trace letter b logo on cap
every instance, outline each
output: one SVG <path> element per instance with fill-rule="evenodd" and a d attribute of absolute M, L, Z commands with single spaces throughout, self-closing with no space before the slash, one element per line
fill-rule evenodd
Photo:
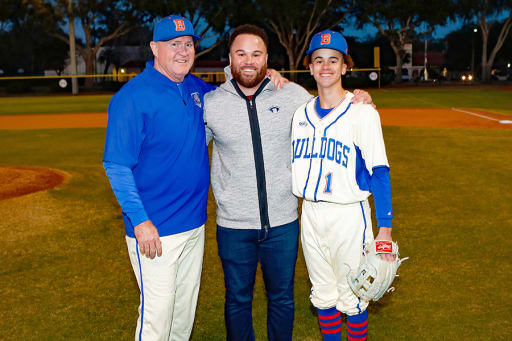
<path fill-rule="evenodd" d="M 176 27 L 176 31 L 184 31 L 185 29 L 185 24 L 183 20 L 179 19 L 175 19 L 174 22 Z"/>
<path fill-rule="evenodd" d="M 330 44 L 331 36 L 329 33 L 325 33 L 327 34 L 322 34 L 321 37 L 321 41 L 320 43 L 321 45 Z"/>

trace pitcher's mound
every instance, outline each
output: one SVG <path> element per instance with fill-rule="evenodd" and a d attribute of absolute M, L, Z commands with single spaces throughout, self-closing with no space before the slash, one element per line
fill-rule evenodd
<path fill-rule="evenodd" d="M 2 200 L 27 194 L 53 188 L 65 181 L 68 176 L 66 173 L 54 169 L 20 166 L 0 166 L 0 200 Z"/>

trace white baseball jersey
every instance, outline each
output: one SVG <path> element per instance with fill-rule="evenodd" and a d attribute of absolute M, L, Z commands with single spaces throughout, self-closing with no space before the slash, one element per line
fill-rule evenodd
<path fill-rule="evenodd" d="M 381 127 L 379 113 L 370 105 L 349 103 L 354 94 L 347 92 L 345 100 L 322 119 L 316 112 L 315 107 L 316 97 L 303 105 L 295 112 L 292 124 L 292 147 L 291 156 L 292 162 L 293 194 L 311 201 L 324 201 L 342 204 L 348 204 L 362 201 L 368 198 L 370 194 L 370 180 L 374 167 L 389 167 Z"/>

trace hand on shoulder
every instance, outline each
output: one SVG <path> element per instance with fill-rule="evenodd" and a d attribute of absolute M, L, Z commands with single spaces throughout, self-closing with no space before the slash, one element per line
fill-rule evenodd
<path fill-rule="evenodd" d="M 371 105 L 374 109 L 376 109 L 376 105 L 374 104 L 370 94 L 366 91 L 365 90 L 355 89 L 353 92 L 354 96 L 351 101 L 351 102 L 355 104 L 359 103 L 363 104 L 367 104 Z"/>

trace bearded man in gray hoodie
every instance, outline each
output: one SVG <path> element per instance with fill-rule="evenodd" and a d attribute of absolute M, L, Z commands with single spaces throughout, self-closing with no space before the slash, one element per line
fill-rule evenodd
<path fill-rule="evenodd" d="M 296 109 L 313 97 L 303 88 L 291 81 L 278 91 L 274 91 L 274 86 L 266 76 L 268 38 L 264 30 L 251 24 L 236 27 L 229 39 L 231 78 L 217 89 L 205 95 L 204 119 L 206 127 L 207 144 L 213 138 L 213 150 L 211 172 L 211 182 L 217 206 L 217 236 L 218 250 L 223 266 L 226 291 L 225 318 L 228 340 L 242 341 L 255 339 L 252 324 L 252 301 L 256 270 L 259 261 L 262 270 L 268 301 L 267 331 L 269 340 L 291 340 L 294 314 L 293 283 L 298 247 L 299 230 L 297 208 L 297 200 L 292 193 L 290 145 L 291 133 L 291 120 Z M 359 100 L 369 103 L 371 99 L 367 92 L 360 92 Z"/>

